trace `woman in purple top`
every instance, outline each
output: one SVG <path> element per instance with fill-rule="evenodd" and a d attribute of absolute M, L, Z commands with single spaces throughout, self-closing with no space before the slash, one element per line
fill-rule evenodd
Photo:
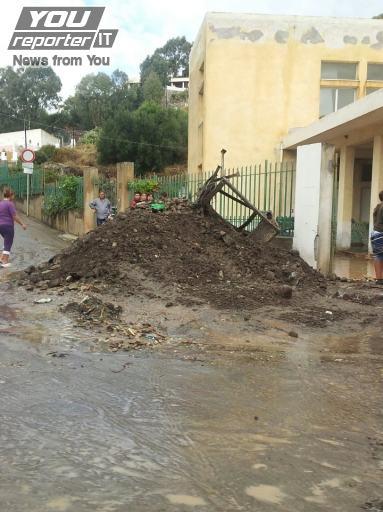
<path fill-rule="evenodd" d="M 27 227 L 17 215 L 13 201 L 14 197 L 14 193 L 9 189 L 4 189 L 4 200 L 0 201 L 0 234 L 4 240 L 4 247 L 0 261 L 1 267 L 7 267 L 10 265 L 9 260 L 10 252 L 12 247 L 14 236 L 14 222 L 15 222 L 21 225 L 24 230 Z"/>

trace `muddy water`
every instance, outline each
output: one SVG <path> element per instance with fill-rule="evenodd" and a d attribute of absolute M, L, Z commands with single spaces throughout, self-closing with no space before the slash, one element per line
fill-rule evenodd
<path fill-rule="evenodd" d="M 67 319 L 58 315 L 52 305 L 37 305 L 33 310 L 18 293 L 8 290 L 8 303 L 0 308 L 1 353 L 0 372 L 0 408 L 1 412 L 0 463 L 5 470 L 0 475 L 1 510 L 16 512 L 68 511 L 73 512 L 179 511 L 194 510 L 219 511 L 357 511 L 368 499 L 382 495 L 383 450 L 378 443 L 382 438 L 381 403 L 382 358 L 377 353 L 381 341 L 367 332 L 364 339 L 351 336 L 349 342 L 336 335 L 319 338 L 306 335 L 282 347 L 276 339 L 275 357 L 244 364 L 236 360 L 234 351 L 223 361 L 193 362 L 182 360 L 182 350 L 172 351 L 106 354 L 97 352 L 87 336 L 74 330 Z"/>
<path fill-rule="evenodd" d="M 337 276 L 342 277 L 355 279 L 375 278 L 373 259 L 367 256 L 367 254 L 345 255 L 347 254 L 337 254 L 335 258 L 334 265 L 334 272 Z"/>
<path fill-rule="evenodd" d="M 220 511 L 357 512 L 365 502 L 382 498 L 383 438 L 381 401 L 383 368 L 382 339 L 379 333 L 370 331 L 326 334 L 300 330 L 298 339 L 287 339 L 280 334 L 264 334 L 262 350 L 255 344 L 252 358 L 236 353 L 234 344 L 220 355 L 190 359 L 188 346 L 168 347 L 157 352 L 100 353 L 90 334 L 76 330 L 68 319 L 57 313 L 57 297 L 50 304 L 38 305 L 33 303 L 34 296 L 0 283 L 0 466 L 0 512 L 61 512 Z M 31 240 L 26 238 L 23 257 L 40 258 L 53 252 L 56 234 L 40 236 L 35 225 Z M 45 237 L 47 242 L 41 250 L 38 241 Z M 257 333 L 247 332 L 246 337 L 257 337 Z M 15 267 L 25 260 L 15 258 Z M 224 327 L 230 337 L 230 325 Z"/>

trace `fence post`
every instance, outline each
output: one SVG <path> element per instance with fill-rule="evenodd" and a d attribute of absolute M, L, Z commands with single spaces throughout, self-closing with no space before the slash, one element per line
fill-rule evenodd
<path fill-rule="evenodd" d="M 94 167 L 88 167 L 84 169 L 83 174 L 84 182 L 83 180 L 84 198 L 84 234 L 94 229 L 95 225 L 95 218 L 94 211 L 89 208 L 89 203 L 98 196 L 98 187 L 97 183 L 98 179 L 98 169 Z"/>
<path fill-rule="evenodd" d="M 117 165 L 117 206 L 118 212 L 123 212 L 128 209 L 129 205 L 128 182 L 134 180 L 134 162 L 118 162 Z"/>

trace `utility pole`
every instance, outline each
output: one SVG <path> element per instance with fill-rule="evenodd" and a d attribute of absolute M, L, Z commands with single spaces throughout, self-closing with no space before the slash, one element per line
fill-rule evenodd
<path fill-rule="evenodd" d="M 29 207 L 30 183 L 30 179 L 29 174 L 26 174 L 27 184 L 27 198 L 26 215 L 29 216 Z M 24 115 L 24 139 L 25 149 L 27 149 L 27 134 L 26 119 Z"/>
<path fill-rule="evenodd" d="M 24 144 L 26 150 L 27 147 L 27 134 L 26 123 L 26 119 L 24 116 Z"/>

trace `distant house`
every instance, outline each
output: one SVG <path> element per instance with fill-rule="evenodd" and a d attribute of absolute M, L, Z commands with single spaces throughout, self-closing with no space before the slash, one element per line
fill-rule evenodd
<path fill-rule="evenodd" d="M 171 77 L 170 80 L 169 85 L 166 86 L 166 92 L 165 90 L 166 98 L 166 105 L 175 107 L 180 108 L 186 108 L 188 105 L 188 99 L 189 77 Z"/>
<path fill-rule="evenodd" d="M 26 135 L 28 148 L 35 150 L 41 149 L 40 148 L 45 145 L 53 145 L 60 148 L 60 139 L 41 129 L 33 129 L 31 130 L 27 130 Z M 25 147 L 25 131 L 15 131 L 17 132 L 0 133 L 0 151 L 12 152 L 16 151 L 16 152 Z"/>
<path fill-rule="evenodd" d="M 177 91 L 182 90 L 187 90 L 189 87 L 189 77 L 173 77 L 170 79 L 170 83 L 167 87 L 168 90 L 173 90 Z"/>

